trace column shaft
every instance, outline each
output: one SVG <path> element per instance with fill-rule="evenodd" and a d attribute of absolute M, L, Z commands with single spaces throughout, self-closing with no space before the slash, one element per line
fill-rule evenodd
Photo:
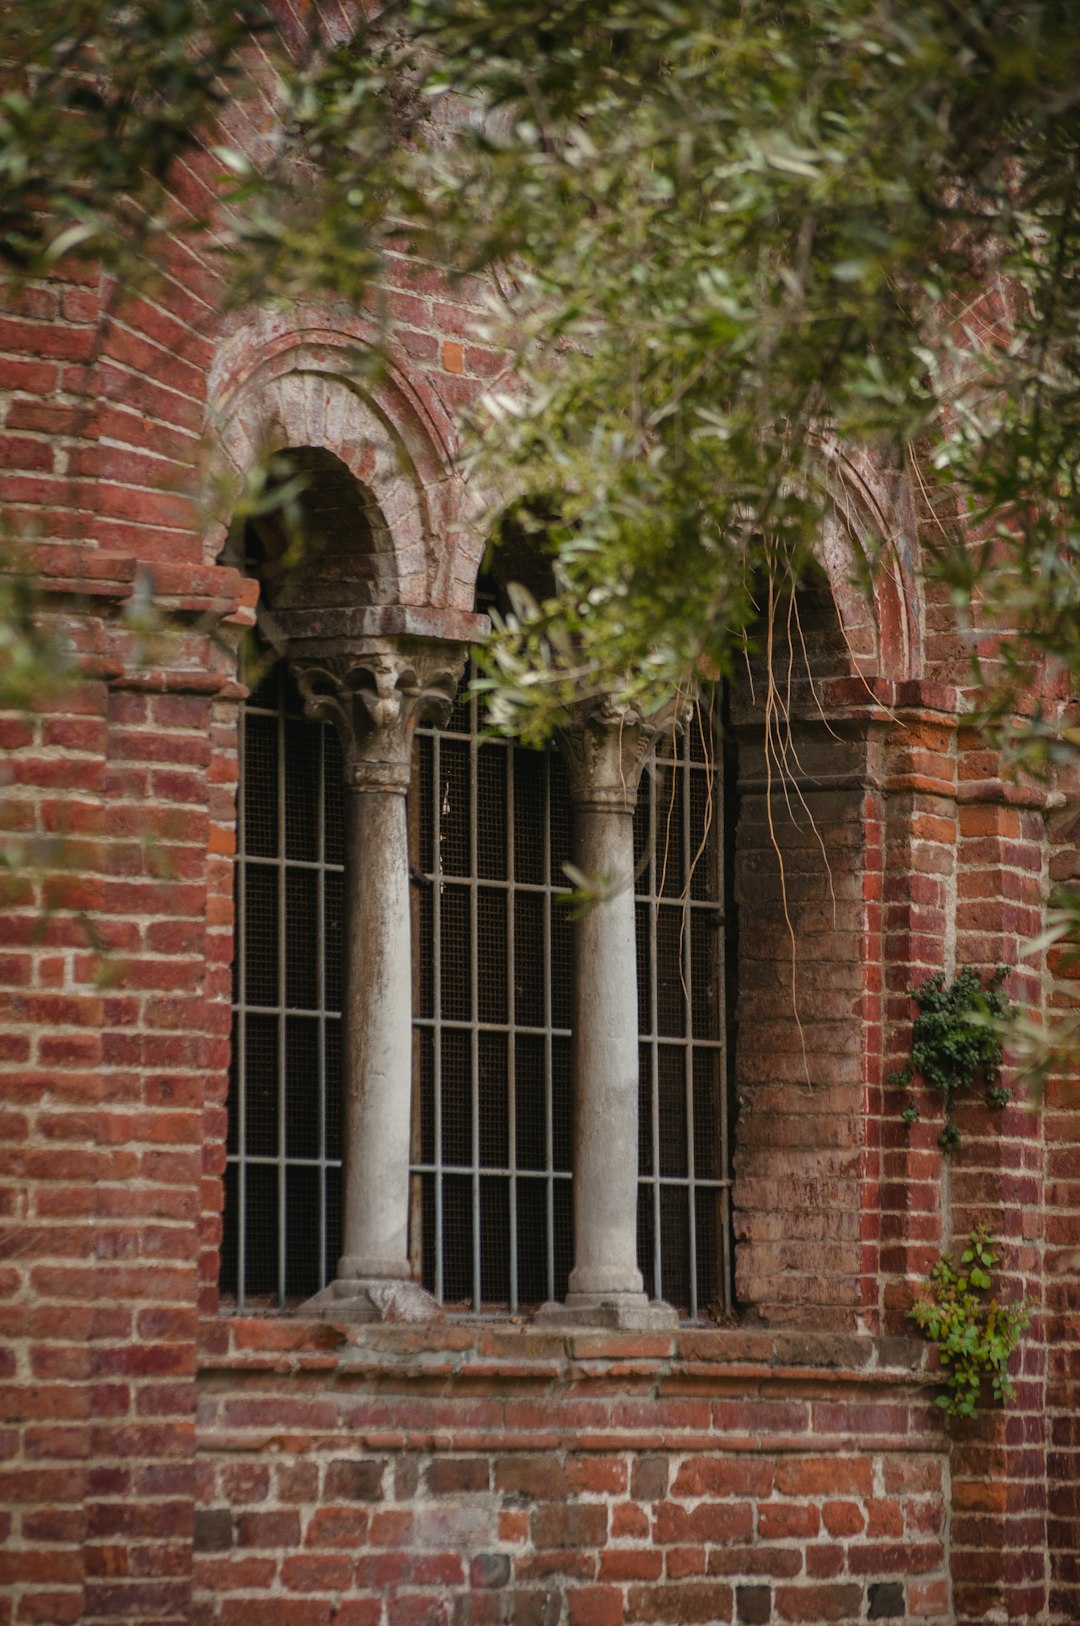
<path fill-rule="evenodd" d="M 316 650 L 294 656 L 308 716 L 334 721 L 342 741 L 347 799 L 345 902 L 345 998 L 343 1012 L 344 1186 L 343 1247 L 334 1282 L 306 1304 L 306 1310 L 344 1320 L 423 1320 L 442 1314 L 436 1302 L 413 1281 L 408 1247 L 412 1081 L 412 982 L 406 793 L 409 782 L 414 728 L 418 719 L 446 720 L 465 656 L 461 647 L 433 639 L 368 637 L 318 650 L 320 639 L 311 634 Z"/>
<path fill-rule="evenodd" d="M 649 717 L 609 695 L 595 695 L 576 702 L 558 736 L 566 763 L 573 811 L 576 867 L 598 884 L 598 898 L 575 924 L 573 977 L 574 1201 L 574 1263 L 565 1304 L 544 1305 L 537 1315 L 544 1320 L 643 1328 L 671 1326 L 677 1313 L 664 1303 L 648 1303 L 637 1261 L 639 1069 L 634 876 L 633 812 L 642 771 L 661 729 L 680 727 L 688 707 L 680 696 Z"/>
<path fill-rule="evenodd" d="M 346 951 L 344 1075 L 344 1145 L 345 1157 L 343 1253 L 338 1265 L 338 1277 L 409 1278 L 408 1229 L 411 1097 L 411 966 L 406 813 L 404 794 L 353 786 L 348 793 L 348 855 L 346 873 Z"/>
<path fill-rule="evenodd" d="M 638 1011 L 633 879 L 633 825 L 631 813 L 620 809 L 579 807 L 574 814 L 575 863 L 585 874 L 606 878 L 605 895 L 574 924 L 573 1069 L 575 1100 L 574 1171 L 575 1267 L 570 1277 L 568 1303 L 581 1302 L 581 1295 L 642 1292 L 642 1277 L 636 1262 L 638 1134 Z"/>

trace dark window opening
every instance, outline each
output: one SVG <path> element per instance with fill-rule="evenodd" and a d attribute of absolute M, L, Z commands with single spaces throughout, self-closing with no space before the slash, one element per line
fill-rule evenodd
<path fill-rule="evenodd" d="M 424 1285 L 446 1304 L 471 1311 L 527 1308 L 564 1295 L 572 1262 L 570 984 L 571 922 L 561 899 L 569 889 L 562 867 L 570 856 L 570 809 L 563 764 L 556 751 L 534 752 L 493 737 L 477 743 L 484 721 L 481 703 L 463 688 L 446 728 L 417 730 L 415 775 L 410 796 L 411 864 L 421 882 L 413 888 L 414 996 L 414 1161 L 412 1238 Z"/>
<path fill-rule="evenodd" d="M 254 691 L 241 713 L 233 984 L 233 1026 L 221 1288 L 239 1302 L 283 1305 L 314 1293 L 332 1276 L 341 1247 L 341 1048 L 344 795 L 340 746 L 332 729 L 304 718 L 301 697 L 284 662 L 278 662 Z"/>
<path fill-rule="evenodd" d="M 570 856 L 570 807 L 561 757 L 481 735 L 483 705 L 463 689 L 446 729 L 418 728 L 409 804 L 414 994 L 412 1249 L 417 1277 L 451 1309 L 515 1312 L 564 1295 L 572 1262 L 571 939 L 563 865 Z M 236 889 L 236 937 L 222 1293 L 239 1304 L 284 1307 L 314 1293 L 332 1277 L 341 1245 L 341 1043 L 344 796 L 339 743 L 330 725 L 308 721 L 287 666 L 277 663 L 242 710 Z M 663 739 L 642 781 L 635 820 L 640 1056 L 639 1262 L 648 1291 L 697 1319 L 731 1310 L 729 1092 L 726 1067 L 725 872 L 728 867 L 718 699 L 700 704 L 684 737 Z"/>
<path fill-rule="evenodd" d="M 711 694 L 697 705 L 683 736 L 661 738 L 639 789 L 635 823 L 638 997 L 640 1039 L 638 1260 L 647 1292 L 696 1318 L 725 1314 L 731 1307 L 729 1111 L 725 984 L 725 816 L 719 698 Z"/>

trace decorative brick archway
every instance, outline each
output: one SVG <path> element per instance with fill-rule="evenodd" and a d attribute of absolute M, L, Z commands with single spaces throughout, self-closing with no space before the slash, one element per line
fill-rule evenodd
<path fill-rule="evenodd" d="M 270 316 L 255 315 L 221 344 L 210 376 L 212 443 L 208 493 L 217 520 L 206 537 L 208 556 L 220 553 L 231 512 L 259 458 L 294 447 L 320 447 L 340 458 L 370 497 L 369 524 L 384 537 L 394 559 L 395 598 L 400 604 L 471 610 L 484 537 L 477 522 L 479 506 L 454 465 L 459 443 L 453 425 L 434 391 L 391 348 L 384 369 L 374 376 L 369 362 L 371 330 L 359 321 L 332 327 L 310 316 L 284 332 Z"/>

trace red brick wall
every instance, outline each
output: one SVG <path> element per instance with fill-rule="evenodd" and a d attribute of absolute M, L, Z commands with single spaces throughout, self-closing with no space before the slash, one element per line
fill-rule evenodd
<path fill-rule="evenodd" d="M 346 1341 L 329 1329 L 240 1320 L 215 1324 L 201 1382 L 195 1621 L 306 1626 L 500 1622 L 619 1626 L 624 1622 L 833 1622 L 889 1617 L 942 1626 L 950 1619 L 946 1540 L 948 1468 L 946 1445 L 906 1343 L 709 1330 L 650 1337 L 541 1333 L 516 1328 L 366 1329 Z"/>
<path fill-rule="evenodd" d="M 955 691 L 941 686 L 911 684 L 887 734 L 885 754 L 885 847 L 883 973 L 886 1024 L 885 1079 L 903 1068 L 910 1057 L 914 989 L 935 973 L 954 969 L 957 827 L 955 796 Z M 909 1097 L 886 1084 L 881 1093 L 882 1134 L 881 1235 L 879 1294 L 886 1327 L 902 1331 L 911 1294 L 908 1281 L 926 1276 L 944 1243 L 947 1167 L 937 1144 L 942 1125 L 940 1100 L 918 1087 L 912 1094 L 922 1116 L 910 1129 L 899 1118 Z"/>
<path fill-rule="evenodd" d="M 131 633 L 87 612 L 92 593 L 121 604 L 132 591 L 131 561 L 97 554 L 88 592 L 54 577 L 51 586 L 92 678 L 62 693 L 14 731 L 2 815 L 22 843 L 2 925 L 5 992 L 0 998 L 5 1073 L 2 1161 L 5 1260 L 0 1289 L 5 1361 L 2 1497 L 10 1540 L 0 1563 L 10 1617 L 16 1620 L 186 1619 L 189 1599 L 197 1316 L 197 1250 L 204 1080 L 213 1030 L 206 1001 L 208 696 L 222 685 L 207 632 L 177 630 L 157 642 L 158 665 L 129 661 Z M 230 608 L 240 583 L 234 572 L 158 570 L 167 607 L 193 620 Z"/>
<path fill-rule="evenodd" d="M 767 662 L 759 653 L 736 684 L 733 708 L 738 746 L 738 811 L 735 870 L 738 959 L 735 1172 L 736 1293 L 742 1305 L 775 1325 L 877 1329 L 882 1025 L 882 823 L 880 755 L 883 717 L 870 684 L 847 676 L 850 660 L 828 592 L 821 585 L 799 594 L 798 633 L 791 634 L 785 607 L 774 642 L 775 705 L 767 699 Z M 756 643 L 768 648 L 764 628 Z"/>
<path fill-rule="evenodd" d="M 1036 1312 L 1034 1325 L 1023 1346 L 1016 1400 L 1007 1419 L 994 1417 L 981 1424 L 976 1438 L 959 1445 L 953 1456 L 958 1498 L 953 1531 L 953 1562 L 958 1608 L 978 1617 L 993 1597 L 1005 1603 L 1009 1618 L 1036 1618 L 1046 1604 L 1046 1414 L 1044 1330 L 1041 1313 L 1044 1235 L 1042 1126 L 1026 1102 L 1019 1101 L 997 1113 L 974 1101 L 955 1114 L 964 1142 L 950 1182 L 953 1236 L 963 1239 L 977 1221 L 984 1221 L 1001 1244 L 1000 1274 L 1008 1297 L 1027 1297 Z M 1046 895 L 1045 792 L 1026 794 L 1001 780 L 999 768 L 977 737 L 962 729 L 959 739 L 957 952 L 960 962 L 989 970 L 999 963 L 1013 967 L 1008 992 L 1036 1012 L 1042 1004 L 1038 968 L 1021 960 L 1023 942 L 1037 933 L 1041 922 L 1040 900 Z"/>
<path fill-rule="evenodd" d="M 1080 1089 L 1075 1078 L 1058 1073 L 1048 1079 L 1043 1112 L 1044 1178 L 1043 1295 L 1047 1357 L 1046 1419 L 1048 1502 L 1047 1543 L 1049 1549 L 1051 1618 L 1063 1621 L 1080 1618 L 1080 1316 Z M 1063 787 L 1068 799 L 1051 820 L 1050 874 L 1053 882 L 1074 887 L 1080 882 L 1080 780 L 1074 771 Z M 1057 951 L 1051 956 L 1058 977 L 1050 1002 L 1051 1016 L 1068 1017 L 1080 1007 L 1080 969 Z"/>
<path fill-rule="evenodd" d="M 865 1059 L 863 945 L 866 905 L 863 895 L 865 741 L 833 738 L 804 720 L 798 732 L 799 767 L 792 774 L 799 790 L 774 784 L 771 795 L 764 789 L 763 752 L 754 742 L 754 724 L 740 731 L 740 813 L 737 833 L 736 898 L 738 913 L 739 988 L 736 1069 L 738 1112 L 735 1158 L 736 1284 L 739 1301 L 782 1325 L 854 1326 L 862 1308 L 860 1291 Z M 818 774 L 841 779 L 844 788 L 822 789 L 813 782 Z M 783 917 L 784 897 L 791 923 L 790 935 Z M 773 844 L 782 852 L 783 877 Z"/>
<path fill-rule="evenodd" d="M 1037 1620 L 1069 1626 L 1080 1616 L 1080 1369 L 1080 1148 L 1075 1077 L 1052 1077 L 1042 1111 L 963 1109 L 961 1153 L 943 1162 L 930 1100 L 910 1133 L 884 1076 L 908 1055 L 913 986 L 935 969 L 1015 962 L 1048 881 L 1077 877 L 1077 785 L 1057 812 L 1043 793 L 1016 791 L 957 717 L 970 676 L 950 603 L 937 593 L 851 624 L 865 681 L 854 679 L 830 609 L 807 621 L 819 693 L 796 692 L 797 775 L 833 860 L 836 917 L 816 839 L 774 799 L 796 934 L 796 983 L 811 1075 L 808 1085 L 789 999 L 791 954 L 765 812 L 760 710 L 737 696 L 743 792 L 737 891 L 741 955 L 736 1172 L 738 1281 L 749 1326 L 637 1343 L 450 1325 L 432 1338 L 393 1328 L 349 1338 L 289 1321 L 214 1320 L 229 1037 L 237 635 L 252 616 L 251 590 L 234 571 L 215 568 L 229 514 L 199 508 L 194 468 L 225 431 L 211 411 L 265 362 L 287 372 L 299 329 L 340 351 L 366 331 L 357 313 L 310 311 L 222 325 L 215 279 L 197 243 L 175 238 L 145 296 L 112 309 L 110 287 L 81 270 L 10 300 L 0 324 L 0 459 L 6 520 L 33 544 L 54 622 L 78 656 L 79 681 L 0 721 L 0 820 L 11 862 L 0 874 L 0 1401 L 0 1623 L 411 1621 L 863 1620 L 897 1604 L 910 1622 Z M 1040 1311 L 1023 1355 L 1018 1407 L 947 1435 L 930 1410 L 903 1312 L 940 1245 L 979 1218 L 1002 1240 L 1006 1281 Z M 455 445 L 451 418 L 500 364 L 469 336 L 482 289 L 400 258 L 384 292 L 397 347 L 384 410 L 428 437 L 440 501 L 432 575 L 451 604 L 467 602 L 473 566 L 447 468 Z M 1072 1009 L 1075 979 L 1044 987 L 1039 967 L 1009 982 L 1035 1008 Z M 880 622 L 904 609 L 928 654 L 918 682 L 898 630 Z M 146 568 L 160 621 L 139 624 Z M 204 184 L 193 161 L 176 192 L 195 201 Z M 839 1327 L 890 1339 L 821 1340 Z"/>

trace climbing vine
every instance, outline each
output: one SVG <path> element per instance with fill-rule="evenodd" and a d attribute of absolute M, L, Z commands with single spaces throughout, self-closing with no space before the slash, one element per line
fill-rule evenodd
<path fill-rule="evenodd" d="M 913 1028 L 911 1056 L 905 1067 L 890 1075 L 889 1083 L 908 1087 L 917 1073 L 943 1096 L 945 1120 L 938 1142 L 944 1151 L 952 1151 L 959 1142 L 959 1133 L 951 1115 L 957 1094 L 982 1084 L 988 1106 L 1002 1108 L 1011 1098 L 1010 1091 L 999 1082 L 1002 1059 L 1001 1029 L 1016 1010 L 1001 991 L 1009 969 L 1000 965 L 984 985 L 976 969 L 967 966 L 949 983 L 943 973 L 937 973 L 911 992 L 919 1009 Z M 909 1126 L 918 1120 L 918 1108 L 911 1100 L 900 1116 Z"/>
<path fill-rule="evenodd" d="M 933 1268 L 921 1294 L 907 1314 L 937 1346 L 945 1391 L 935 1402 L 951 1416 L 974 1417 L 981 1397 L 983 1381 L 989 1375 L 994 1399 L 1003 1404 L 1011 1402 L 1016 1393 L 1007 1373 L 1007 1363 L 1031 1319 L 1027 1304 L 1002 1305 L 990 1294 L 992 1266 L 998 1262 L 985 1226 L 980 1224 L 970 1233 L 970 1245 L 961 1256 L 959 1271 L 950 1255 L 944 1253 Z"/>

